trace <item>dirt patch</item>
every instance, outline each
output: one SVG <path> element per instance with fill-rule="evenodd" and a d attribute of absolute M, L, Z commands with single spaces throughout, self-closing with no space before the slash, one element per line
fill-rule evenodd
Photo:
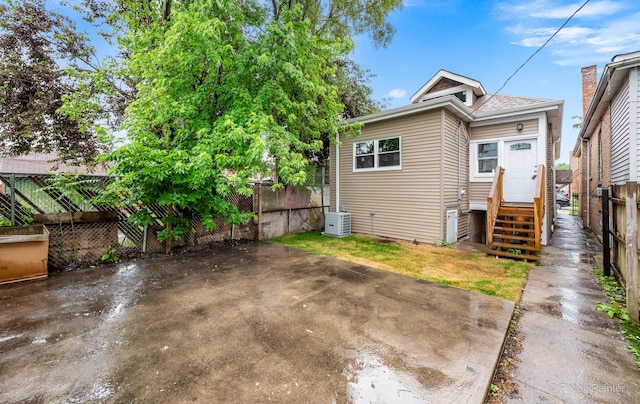
<path fill-rule="evenodd" d="M 513 382 L 513 376 L 519 363 L 518 355 L 522 352 L 522 343 L 525 337 L 520 329 L 519 322 L 519 314 L 512 320 L 510 331 L 507 336 L 496 372 L 492 381 L 492 385 L 487 403 L 490 404 L 501 404 L 505 403 L 507 398 L 513 398 L 517 397 L 518 393 L 517 385 Z M 516 308 L 516 312 L 519 313 L 518 308 Z"/>
<path fill-rule="evenodd" d="M 379 244 L 395 244 L 395 241 L 391 239 L 376 239 L 375 242 Z"/>

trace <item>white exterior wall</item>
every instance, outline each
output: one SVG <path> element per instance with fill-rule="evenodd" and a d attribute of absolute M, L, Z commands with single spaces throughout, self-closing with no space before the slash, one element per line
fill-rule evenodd
<path fill-rule="evenodd" d="M 638 158 L 640 155 L 640 106 L 638 102 L 640 99 L 640 68 L 636 67 L 630 71 L 630 82 L 632 85 L 633 90 L 630 94 L 630 104 L 632 109 L 630 116 L 630 125 L 632 129 L 630 134 L 631 140 L 630 144 L 632 145 L 630 156 L 631 166 L 631 181 L 639 181 L 640 177 L 640 164 L 638 164 Z"/>
<path fill-rule="evenodd" d="M 629 79 L 621 87 L 618 93 L 611 102 L 611 180 L 612 184 L 624 184 L 628 180 L 630 171 L 630 110 L 629 106 L 630 92 Z"/>

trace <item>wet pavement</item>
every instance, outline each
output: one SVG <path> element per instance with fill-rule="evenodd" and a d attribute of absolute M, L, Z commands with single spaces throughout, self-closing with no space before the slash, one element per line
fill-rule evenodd
<path fill-rule="evenodd" d="M 482 402 L 489 386 L 514 306 L 508 301 L 430 283 L 273 244 L 259 243 L 224 247 L 182 255 L 166 256 L 52 275 L 48 280 L 0 287 L 0 402 L 204 402 L 357 403 Z M 536 313 L 533 306 L 523 321 Z M 560 293 L 556 302 L 563 302 L 566 296 Z M 565 321 L 554 316 L 545 321 Z"/>
<path fill-rule="evenodd" d="M 582 230 L 582 224 L 579 218 L 571 216 L 565 210 L 560 212 L 552 241 L 553 245 L 543 249 L 541 265 L 531 270 L 520 304 L 521 310 L 519 329 L 524 336 L 516 370 L 512 376 L 519 392 L 505 402 L 529 403 L 554 402 L 640 403 L 640 374 L 631 353 L 626 350 L 628 344 L 621 334 L 618 324 L 608 318 L 606 314 L 595 309 L 598 302 L 608 303 L 608 299 L 597 282 L 593 270 L 595 264 L 593 257 L 601 253 L 601 245 L 592 235 Z"/>

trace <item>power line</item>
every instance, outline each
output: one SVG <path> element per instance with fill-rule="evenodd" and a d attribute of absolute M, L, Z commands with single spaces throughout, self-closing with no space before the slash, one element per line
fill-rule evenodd
<path fill-rule="evenodd" d="M 570 20 L 590 2 L 590 0 L 586 0 L 576 11 L 571 14 L 561 26 L 528 58 L 517 68 L 511 76 L 509 76 L 499 89 L 486 100 L 471 112 L 475 112 L 485 104 L 488 102 L 504 88 L 513 77 L 539 53 L 542 49 L 546 47 L 553 38 L 568 24 Z"/>

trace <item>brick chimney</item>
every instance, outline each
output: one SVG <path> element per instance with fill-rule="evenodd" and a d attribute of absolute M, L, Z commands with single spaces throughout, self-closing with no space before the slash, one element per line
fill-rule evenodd
<path fill-rule="evenodd" d="M 585 119 L 587 112 L 595 94 L 596 89 L 597 85 L 597 64 L 592 66 L 584 67 L 581 69 L 582 79 L 582 95 L 583 113 L 582 118 Z"/>

